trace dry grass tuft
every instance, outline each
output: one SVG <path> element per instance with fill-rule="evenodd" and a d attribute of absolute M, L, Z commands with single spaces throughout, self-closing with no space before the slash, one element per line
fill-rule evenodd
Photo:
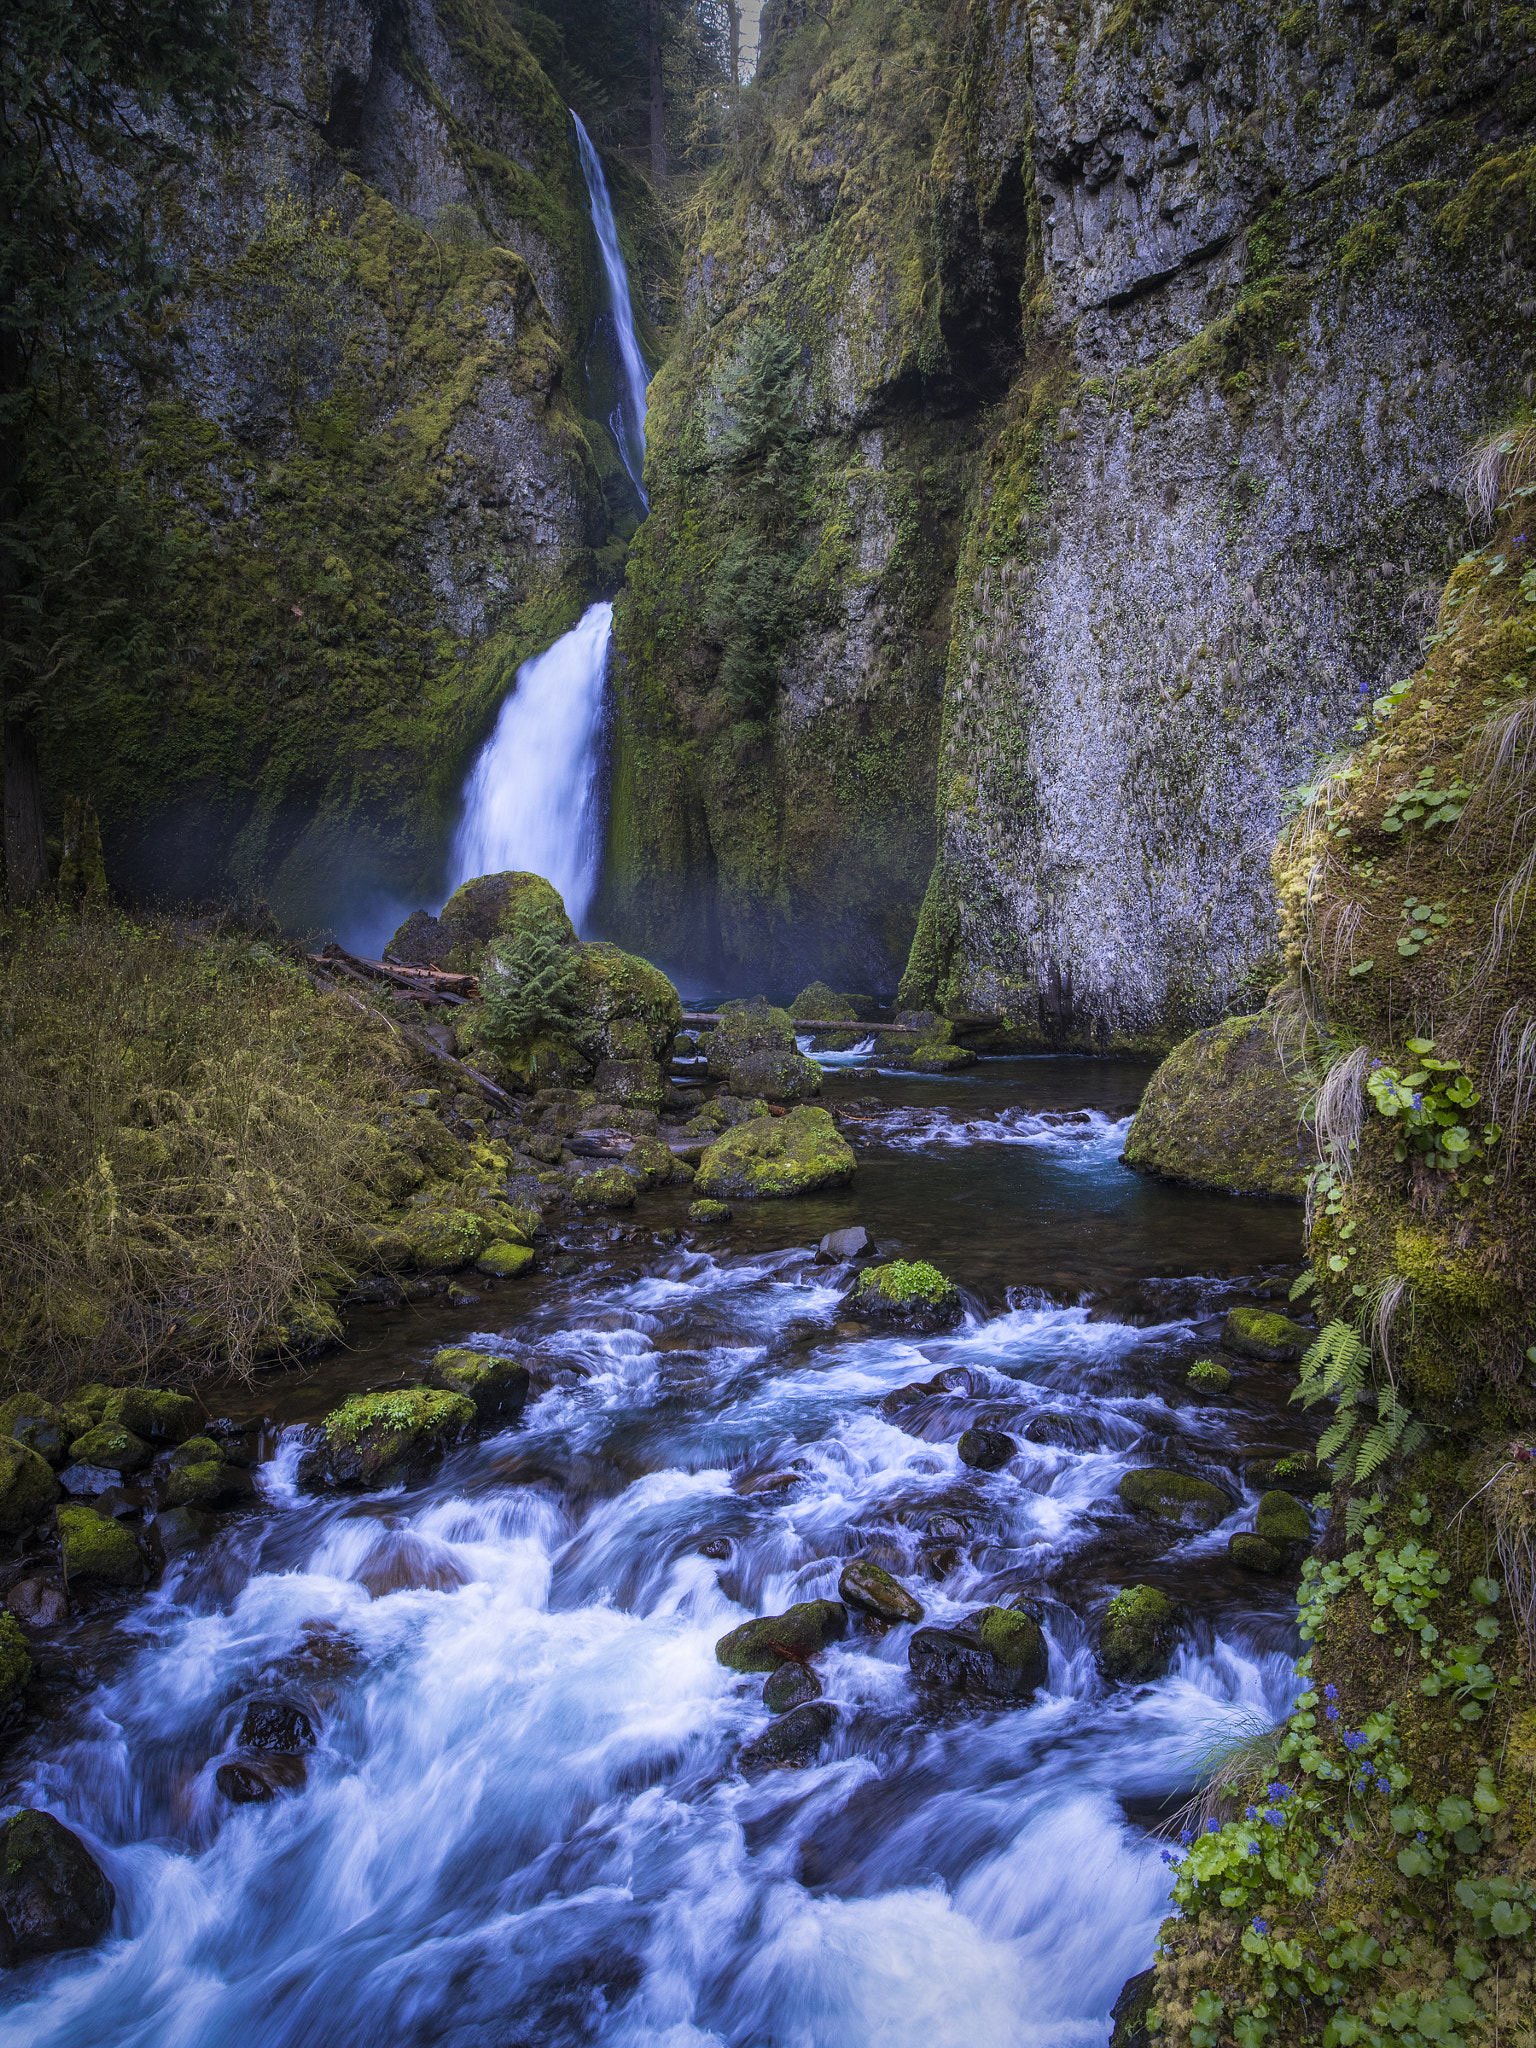
<path fill-rule="evenodd" d="M 1461 481 L 1469 514 L 1475 526 L 1483 530 L 1491 529 L 1514 492 L 1536 482 L 1536 425 L 1505 429 L 1487 436 L 1470 450 L 1462 466 Z"/>
<path fill-rule="evenodd" d="M 274 948 L 230 927 L 189 935 L 169 923 L 102 915 L 16 919 L 0 930 L 0 1383 L 66 1387 L 84 1378 L 127 1378 L 157 1368 L 244 1370 L 328 1321 L 327 1299 L 363 1222 L 376 1215 L 377 1104 L 397 1085 L 398 1042 L 340 997 L 318 994 L 300 969 Z"/>

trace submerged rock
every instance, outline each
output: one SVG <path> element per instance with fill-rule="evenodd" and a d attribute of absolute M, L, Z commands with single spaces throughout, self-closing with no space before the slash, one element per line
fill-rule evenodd
<path fill-rule="evenodd" d="M 437 1351 L 427 1374 L 433 1386 L 471 1400 L 479 1422 L 514 1418 L 526 1404 L 529 1390 L 529 1371 L 525 1361 L 502 1353 L 477 1351 L 471 1348 L 451 1347 Z"/>
<path fill-rule="evenodd" d="M 391 1483 L 412 1466 L 441 1455 L 477 1420 L 474 1403 L 463 1395 L 443 1390 L 419 1388 L 355 1396 L 325 1418 L 320 1427 L 320 1440 L 300 1458 L 297 1477 L 301 1485 L 373 1486 Z"/>
<path fill-rule="evenodd" d="M 823 1700 L 816 1700 L 798 1706 L 771 1725 L 762 1735 L 743 1747 L 736 1760 L 741 1772 L 780 1768 L 806 1768 L 813 1764 L 822 1746 L 836 1728 L 839 1718 L 836 1708 Z"/>
<path fill-rule="evenodd" d="M 56 1517 L 66 1581 L 79 1579 L 122 1587 L 135 1587 L 142 1583 L 144 1572 L 143 1558 L 134 1534 L 116 1521 L 97 1514 L 92 1506 L 68 1505 L 57 1508 Z"/>
<path fill-rule="evenodd" d="M 1126 1505 L 1155 1519 L 1197 1529 L 1212 1529 L 1232 1511 L 1235 1504 L 1227 1493 L 1213 1483 L 1165 1469 L 1143 1468 L 1124 1473 L 1115 1491 Z"/>
<path fill-rule="evenodd" d="M 1288 1364 L 1298 1361 L 1313 1341 L 1313 1333 L 1282 1314 L 1252 1306 L 1237 1306 L 1230 1311 L 1223 1328 L 1221 1341 L 1224 1347 L 1236 1355 L 1271 1364 Z"/>
<path fill-rule="evenodd" d="M 762 1694 L 764 1704 L 776 1715 L 786 1714 L 797 1706 L 822 1696 L 821 1681 L 808 1666 L 786 1662 L 767 1677 Z"/>
<path fill-rule="evenodd" d="M 716 1645 L 717 1662 L 739 1672 L 772 1672 L 783 1662 L 796 1662 L 815 1654 L 846 1635 L 848 1623 L 847 1610 L 841 1603 L 821 1599 L 794 1605 L 784 1613 L 747 1622 L 720 1638 Z"/>
<path fill-rule="evenodd" d="M 973 1469 L 987 1471 L 999 1470 L 1010 1461 L 1017 1449 L 1016 1441 L 1006 1433 L 992 1429 L 972 1427 L 961 1434 L 957 1444 L 957 1452 L 962 1463 Z"/>
<path fill-rule="evenodd" d="M 881 1566 L 865 1559 L 852 1560 L 844 1567 L 839 1580 L 839 1592 L 844 1602 L 889 1624 L 922 1622 L 924 1611 L 920 1604 L 900 1582 Z"/>
<path fill-rule="evenodd" d="M 1307 1177 L 1316 1160 L 1316 1141 L 1304 1115 L 1310 1089 L 1300 1071 L 1288 1074 L 1278 1055 L 1269 1021 L 1260 1015 L 1230 1018 L 1181 1042 L 1158 1067 L 1148 1083 L 1125 1143 L 1124 1161 L 1135 1169 L 1188 1185 L 1295 1200 L 1304 1198 Z"/>
<path fill-rule="evenodd" d="M 959 1293 L 953 1283 L 929 1262 L 900 1260 L 864 1269 L 848 1298 L 848 1305 L 858 1314 L 919 1331 L 937 1331 L 955 1326 L 963 1312 Z"/>
<path fill-rule="evenodd" d="M 12 1968 L 34 1956 L 53 1954 L 90 1945 L 106 1931 L 115 1905 L 114 1889 L 81 1839 L 49 1813 L 24 1808 L 0 1828 L 0 1966 Z"/>
<path fill-rule="evenodd" d="M 782 1197 L 845 1184 L 855 1172 L 856 1158 L 827 1111 L 801 1104 L 783 1117 L 761 1117 L 731 1130 L 705 1150 L 694 1186 L 701 1197 L 752 1199 Z"/>
<path fill-rule="evenodd" d="M 1012 1609 L 988 1606 L 964 1617 L 960 1623 L 947 1627 L 925 1626 L 916 1630 L 909 1644 L 908 1659 L 913 1679 L 922 1686 L 956 1692 L 990 1703 L 1024 1704 L 1029 1700 L 1048 1675 L 1048 1650 L 1040 1626 L 1032 1617 Z"/>
<path fill-rule="evenodd" d="M 233 1804 L 266 1804 L 281 1792 L 302 1790 L 307 1782 L 307 1768 L 303 1756 L 291 1754 L 275 1754 L 252 1759 L 224 1762 L 215 1771 L 215 1783 L 220 1793 Z"/>
<path fill-rule="evenodd" d="M 1100 1625 L 1099 1664 L 1105 1676 L 1112 1679 L 1154 1679 L 1166 1672 L 1177 1637 L 1180 1610 L 1168 1596 L 1157 1589 L 1144 1584 L 1122 1590 L 1110 1601 Z"/>
<path fill-rule="evenodd" d="M 12 1437 L 0 1438 L 0 1532 L 16 1536 L 40 1520 L 59 1498 L 60 1487 L 46 1458 Z"/>
<path fill-rule="evenodd" d="M 316 1735 L 308 1715 L 294 1703 L 280 1698 L 258 1698 L 250 1701 L 243 1717 L 238 1738 L 242 1748 L 270 1752 L 289 1752 L 315 1746 Z"/>

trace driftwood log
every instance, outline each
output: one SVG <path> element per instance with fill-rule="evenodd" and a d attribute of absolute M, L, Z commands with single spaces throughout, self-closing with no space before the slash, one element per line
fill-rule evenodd
<path fill-rule="evenodd" d="M 479 998 L 481 991 L 477 978 L 472 974 L 447 971 L 432 965 L 425 967 L 402 966 L 352 954 L 332 940 L 320 953 L 308 955 L 312 963 L 330 972 L 345 974 L 356 980 L 382 982 L 425 1008 L 456 1006 Z"/>

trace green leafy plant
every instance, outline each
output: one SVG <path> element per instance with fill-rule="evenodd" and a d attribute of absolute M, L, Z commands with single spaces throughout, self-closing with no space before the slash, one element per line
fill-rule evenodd
<path fill-rule="evenodd" d="M 1301 1361 L 1299 1383 L 1290 1398 L 1309 1408 L 1330 1397 L 1337 1401 L 1337 1413 L 1317 1446 L 1318 1461 L 1337 1458 L 1341 1473 L 1362 1484 L 1394 1457 L 1408 1456 L 1424 1441 L 1425 1431 L 1392 1384 L 1378 1388 L 1374 1383 L 1372 1353 L 1350 1324 L 1337 1319 L 1326 1325 Z"/>
<path fill-rule="evenodd" d="M 1413 788 L 1393 799 L 1381 822 L 1381 830 L 1390 833 L 1402 831 L 1407 825 L 1420 824 L 1425 831 L 1452 824 L 1460 815 L 1471 790 L 1457 779 L 1443 788 L 1436 787 L 1436 770 L 1426 766 L 1420 773 Z"/>
<path fill-rule="evenodd" d="M 1380 1114 L 1398 1122 L 1394 1156 L 1401 1164 L 1413 1150 L 1436 1170 L 1454 1172 L 1478 1158 L 1500 1136 L 1497 1125 L 1486 1125 L 1479 1141 L 1461 1118 L 1482 1100 L 1459 1062 L 1433 1057 L 1433 1039 L 1410 1038 L 1406 1048 L 1418 1058 L 1418 1065 L 1406 1074 L 1382 1061 L 1374 1061 L 1365 1085 Z"/>
<path fill-rule="evenodd" d="M 576 986 L 578 955 L 574 949 L 547 934 L 527 929 L 497 941 L 481 977 L 485 1014 L 485 1037 L 494 1052 L 511 1055 L 539 1037 L 567 1031 L 579 1014 Z"/>

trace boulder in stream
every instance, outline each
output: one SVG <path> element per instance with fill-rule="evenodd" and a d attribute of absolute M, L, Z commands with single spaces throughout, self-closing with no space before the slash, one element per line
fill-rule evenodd
<path fill-rule="evenodd" d="M 689 1221 L 697 1225 L 722 1224 L 731 1221 L 733 1212 L 727 1202 L 711 1199 L 702 1199 L 691 1203 L 689 1211 Z"/>
<path fill-rule="evenodd" d="M 781 1117 L 764 1116 L 733 1128 L 705 1150 L 694 1185 L 698 1195 L 729 1199 L 757 1199 L 789 1196 L 847 1183 L 855 1171 L 856 1158 L 827 1111 L 803 1104 Z"/>
<path fill-rule="evenodd" d="M 786 1714 L 796 1707 L 821 1696 L 822 1688 L 820 1680 L 809 1666 L 786 1662 L 766 1678 L 762 1695 L 764 1704 L 776 1715 Z"/>
<path fill-rule="evenodd" d="M 1004 1432 L 986 1428 L 972 1427 L 963 1432 L 957 1443 L 957 1453 L 962 1463 L 975 1470 L 986 1471 L 999 1470 L 1009 1462 L 1018 1450 L 1015 1440 Z"/>
<path fill-rule="evenodd" d="M 908 1660 L 913 1678 L 920 1686 L 959 1693 L 992 1704 L 1026 1704 L 1048 1675 L 1048 1650 L 1041 1627 L 1032 1617 L 1014 1609 L 989 1606 L 973 1612 L 952 1626 L 925 1626 L 916 1630 L 909 1643 Z"/>
<path fill-rule="evenodd" d="M 1259 1014 L 1228 1019 L 1193 1035 L 1178 1044 L 1151 1076 L 1126 1139 L 1124 1161 L 1137 1170 L 1187 1185 L 1298 1201 L 1303 1198 L 1308 1174 L 1316 1160 L 1316 1140 L 1304 1117 L 1310 1087 L 1301 1069 L 1288 1071 L 1278 1055 L 1269 1019 Z"/>
<path fill-rule="evenodd" d="M 728 1002 L 721 1007 L 719 1023 L 704 1042 L 709 1077 L 723 1083 L 731 1095 L 782 1103 L 820 1095 L 822 1082 L 819 1066 L 798 1052 L 794 1025 L 789 1013 L 757 997 L 744 1002 Z"/>
<path fill-rule="evenodd" d="M 855 1259 L 872 1255 L 876 1249 L 874 1241 L 863 1226 L 850 1226 L 824 1235 L 819 1243 L 815 1263 L 820 1264 L 844 1263 Z"/>
<path fill-rule="evenodd" d="M 1266 1574 L 1276 1574 L 1283 1570 L 1287 1561 L 1287 1549 L 1252 1532 L 1240 1531 L 1229 1537 L 1228 1556 L 1232 1563 L 1245 1570 Z"/>
<path fill-rule="evenodd" d="M 928 1261 L 898 1260 L 864 1269 L 848 1298 L 848 1306 L 858 1315 L 899 1325 L 915 1332 L 939 1331 L 957 1325 L 963 1312 L 959 1292 L 952 1282 Z"/>
<path fill-rule="evenodd" d="M 114 1519 L 99 1515 L 94 1508 L 82 1504 L 59 1506 L 56 1515 L 65 1580 L 81 1580 L 127 1588 L 141 1585 L 144 1575 L 143 1557 L 134 1534 Z"/>
<path fill-rule="evenodd" d="M 24 1808 L 0 1827 L 0 1967 L 12 1968 L 31 1958 L 91 1945 L 106 1931 L 115 1905 L 114 1889 L 81 1839 L 49 1813 Z"/>
<path fill-rule="evenodd" d="M 764 1733 L 742 1748 L 737 1759 L 738 1768 L 744 1773 L 777 1768 L 805 1769 L 814 1763 L 823 1745 L 836 1728 L 839 1719 L 836 1707 L 820 1699 L 803 1703 L 772 1723 Z"/>
<path fill-rule="evenodd" d="M 206 1511 L 237 1506 L 255 1498 L 256 1488 L 248 1469 L 225 1460 L 220 1444 L 210 1438 L 201 1436 L 188 1439 L 173 1455 L 159 1491 L 167 1509 L 188 1508 Z"/>
<path fill-rule="evenodd" d="M 161 1389 L 133 1387 L 117 1390 L 105 1405 L 102 1418 L 105 1423 L 117 1425 L 141 1438 L 176 1444 L 182 1443 L 197 1434 L 202 1420 L 199 1404 L 189 1396 Z"/>
<path fill-rule="evenodd" d="M 1104 1675 L 1109 1679 L 1148 1680 L 1162 1676 L 1167 1670 L 1176 1640 L 1181 1611 L 1165 1593 L 1144 1583 L 1121 1591 L 1111 1599 L 1100 1624 L 1099 1663 Z"/>
<path fill-rule="evenodd" d="M 314 1728 L 307 1713 L 293 1702 L 282 1698 L 258 1697 L 249 1702 L 242 1720 L 238 1738 L 242 1747 L 254 1751 L 278 1753 L 294 1752 L 314 1746 L 316 1739 Z"/>
<path fill-rule="evenodd" d="M 535 1263 L 535 1254 L 531 1248 L 505 1239 L 488 1245 L 475 1261 L 475 1270 L 489 1277 L 503 1280 L 515 1277 L 531 1269 Z"/>
<path fill-rule="evenodd" d="M 738 1672 L 772 1672 L 783 1662 L 800 1662 L 846 1636 L 848 1622 L 847 1609 L 839 1602 L 819 1599 L 794 1605 L 782 1614 L 746 1622 L 716 1641 L 717 1662 Z"/>
<path fill-rule="evenodd" d="M 320 1426 L 319 1439 L 300 1458 L 297 1476 L 300 1486 L 377 1486 L 391 1483 L 413 1466 L 439 1456 L 476 1422 L 474 1402 L 460 1394 L 429 1387 L 354 1396 L 330 1413 Z"/>
<path fill-rule="evenodd" d="M 839 1583 L 839 1593 L 845 1603 L 890 1624 L 921 1623 L 924 1613 L 922 1606 L 898 1580 L 882 1567 L 867 1559 L 851 1560 L 843 1569 Z"/>
<path fill-rule="evenodd" d="M 1160 1468 L 1142 1468 L 1125 1473 L 1116 1488 L 1119 1498 L 1131 1509 L 1160 1521 L 1200 1530 L 1213 1528 L 1233 1511 L 1234 1503 L 1226 1491 L 1206 1480 Z"/>
<path fill-rule="evenodd" d="M 1227 1315 L 1221 1338 L 1223 1347 L 1237 1356 L 1271 1364 L 1288 1364 L 1297 1362 L 1313 1341 L 1313 1333 L 1280 1313 L 1254 1306 L 1236 1306 Z"/>
<path fill-rule="evenodd" d="M 17 1535 L 43 1518 L 59 1496 L 59 1485 L 47 1458 L 13 1438 L 0 1438 L 0 1534 Z"/>
<path fill-rule="evenodd" d="M 1311 1535 L 1311 1522 L 1305 1507 L 1288 1491 L 1277 1489 L 1265 1493 L 1261 1498 L 1255 1517 L 1255 1533 L 1261 1538 L 1276 1545 L 1289 1545 L 1309 1542 Z"/>
<path fill-rule="evenodd" d="M 528 1401 L 529 1371 L 525 1361 L 505 1354 L 462 1347 L 447 1347 L 436 1352 L 428 1372 L 432 1386 L 470 1399 L 481 1422 L 514 1418 Z"/>
<path fill-rule="evenodd" d="M 1112 2031 L 1109 2048 L 1153 2048 L 1154 2040 L 1149 2024 L 1155 1992 L 1155 1970 L 1149 1967 L 1127 1980 L 1116 1999 L 1111 2013 Z"/>

